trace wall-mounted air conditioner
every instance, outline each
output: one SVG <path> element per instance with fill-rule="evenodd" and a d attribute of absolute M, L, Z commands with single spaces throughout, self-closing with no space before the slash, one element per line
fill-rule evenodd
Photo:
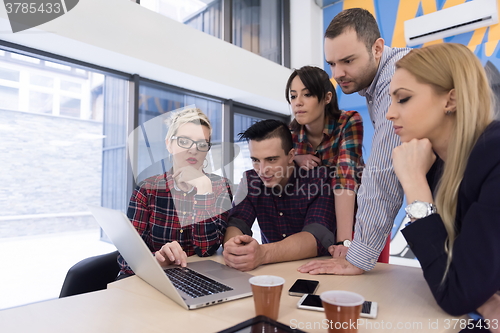
<path fill-rule="evenodd" d="M 405 21 L 404 26 L 405 39 L 408 46 L 413 46 L 439 39 L 467 32 L 483 27 L 492 25 L 498 23 L 498 17 L 497 0 L 474 0 L 465 3 Z"/>

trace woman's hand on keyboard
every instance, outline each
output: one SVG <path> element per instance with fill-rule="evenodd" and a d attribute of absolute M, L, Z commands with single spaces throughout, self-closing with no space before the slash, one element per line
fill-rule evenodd
<path fill-rule="evenodd" d="M 155 257 L 160 265 L 164 268 L 170 265 L 174 264 L 179 265 L 183 267 L 187 267 L 187 254 L 182 249 L 180 245 L 177 241 L 172 241 L 174 242 L 167 243 L 158 251 L 155 253 Z"/>

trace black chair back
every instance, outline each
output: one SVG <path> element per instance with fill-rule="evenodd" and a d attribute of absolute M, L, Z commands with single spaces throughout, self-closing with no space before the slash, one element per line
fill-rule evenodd
<path fill-rule="evenodd" d="M 109 253 L 84 259 L 70 268 L 67 274 L 60 293 L 60 298 L 90 292 L 106 289 L 108 283 L 113 282 L 116 278 L 120 269 L 117 261 L 118 251 Z"/>

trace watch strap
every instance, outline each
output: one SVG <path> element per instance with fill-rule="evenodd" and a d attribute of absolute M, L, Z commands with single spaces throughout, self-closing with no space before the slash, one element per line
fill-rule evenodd
<path fill-rule="evenodd" d="M 340 241 L 334 244 L 335 245 L 342 245 L 346 247 L 350 247 L 351 241 L 346 239 L 347 240 L 341 241 Z"/>

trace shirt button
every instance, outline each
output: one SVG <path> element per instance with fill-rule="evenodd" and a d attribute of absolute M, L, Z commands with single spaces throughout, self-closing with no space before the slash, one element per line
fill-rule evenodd
<path fill-rule="evenodd" d="M 283 238 L 286 238 L 286 234 L 282 234 Z"/>
<path fill-rule="evenodd" d="M 376 261 L 375 259 L 371 259 L 370 261 L 373 265 L 374 263 L 375 265 Z"/>
<path fill-rule="evenodd" d="M 178 232 L 183 233 L 183 229 L 179 229 L 181 230 Z"/>
<path fill-rule="evenodd" d="M 197 204 L 197 201 L 195 199 L 194 204 Z"/>
<path fill-rule="evenodd" d="M 279 195 L 280 199 L 282 196 L 283 195 Z"/>
<path fill-rule="evenodd" d="M 374 101 L 369 101 L 369 104 L 372 104 L 373 102 Z"/>
<path fill-rule="evenodd" d="M 184 211 L 183 214 L 184 215 L 187 213 Z"/>
<path fill-rule="evenodd" d="M 186 195 L 186 193 L 183 193 L 184 198 Z"/>
<path fill-rule="evenodd" d="M 278 214 L 281 216 L 283 216 L 283 213 L 281 212 Z"/>

